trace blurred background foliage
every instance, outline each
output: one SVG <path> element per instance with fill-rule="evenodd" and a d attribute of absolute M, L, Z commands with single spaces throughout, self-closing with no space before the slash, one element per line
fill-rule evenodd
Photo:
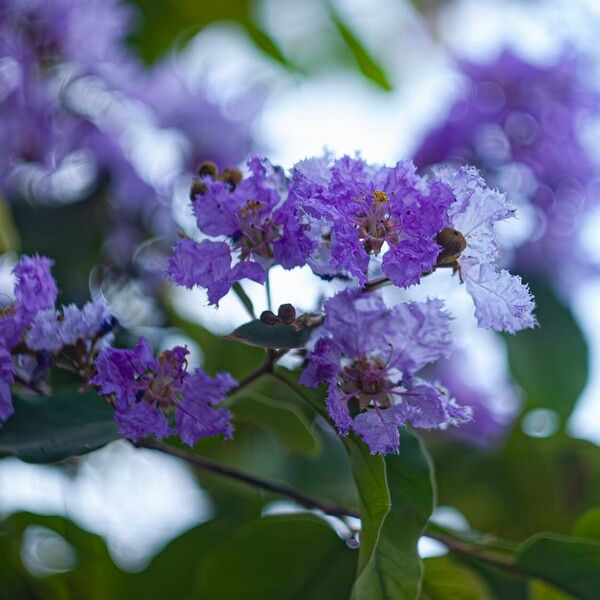
<path fill-rule="evenodd" d="M 569 303 L 551 281 L 531 278 L 541 328 L 504 338 L 511 375 L 521 391 L 521 406 L 504 438 L 498 443 L 482 448 L 447 436 L 428 434 L 425 440 L 435 469 L 438 507 L 450 508 L 450 520 L 434 511 L 434 521 L 461 531 L 467 543 L 520 557 L 514 574 L 459 551 L 426 558 L 421 598 L 430 600 L 500 598 L 543 600 L 598 597 L 600 565 L 600 449 L 595 443 L 572 437 L 566 425 L 591 375 L 589 346 Z M 172 539 L 137 573 L 117 566 L 104 538 L 85 530 L 64 516 L 16 512 L 5 514 L 0 530 L 0 578 L 3 598 L 288 598 L 349 598 L 358 558 L 346 526 L 346 542 L 322 519 L 309 514 L 273 514 L 278 496 L 198 470 L 193 475 L 212 506 L 210 519 Z M 140 19 L 128 42 L 149 65 L 190 42 L 199 31 L 214 25 L 235 25 L 261 54 L 296 81 L 306 81 L 320 73 L 339 69 L 359 74 L 384 94 L 404 85 L 337 4 L 322 0 L 323 17 L 313 35 L 284 44 L 264 24 L 261 1 L 245 0 L 214 2 L 135 0 Z M 203 440 L 194 452 L 252 474 L 289 484 L 294 488 L 356 510 L 359 504 L 349 456 L 343 445 L 299 395 L 279 381 L 267 377 L 231 400 L 236 433 L 233 441 Z M 59 206 L 0 201 L 0 249 L 4 252 L 40 253 L 53 257 L 62 302 L 86 300 L 99 267 L 106 268 L 106 232 L 110 226 L 111 208 L 106 202 L 107 184 L 101 179 L 85 199 Z M 59 460 L 59 467 L 73 477 L 85 459 L 76 456 L 116 439 L 110 411 L 67 389 L 54 399 L 52 410 L 26 399 L 0 435 L 0 451 L 37 464 Z M 195 342 L 201 349 L 204 369 L 211 374 L 223 369 L 240 378 L 262 363 L 264 351 L 221 339 L 173 305 L 166 290 L 159 284 L 160 332 L 148 330 L 158 344 L 167 334 Z M 431 33 L 435 31 L 436 13 L 449 2 L 397 0 Z M 575 538 L 553 538 L 517 551 L 520 543 L 543 531 Z M 420 454 L 409 445 L 401 450 L 409 461 Z M 411 516 L 404 515 L 399 528 L 405 528 Z M 124 281 L 136 280 L 133 269 Z"/>

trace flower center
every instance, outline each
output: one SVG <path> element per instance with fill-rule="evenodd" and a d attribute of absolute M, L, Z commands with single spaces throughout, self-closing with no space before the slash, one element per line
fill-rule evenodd
<path fill-rule="evenodd" d="M 396 385 L 387 378 L 387 369 L 385 363 L 379 358 L 372 359 L 367 357 L 361 357 L 342 370 L 340 384 L 345 394 L 358 399 L 360 410 L 366 409 L 373 400 L 377 401 L 378 405 L 382 407 L 389 407 L 391 404 L 388 394 Z"/>
<path fill-rule="evenodd" d="M 386 241 L 392 245 L 398 243 L 400 230 L 399 225 L 397 221 L 390 211 L 390 201 L 389 196 L 384 191 L 377 190 L 368 197 L 364 196 L 356 200 L 361 203 L 361 210 L 355 215 L 355 223 L 357 227 L 359 238 L 363 243 L 366 252 L 371 253 L 378 254 Z"/>
<path fill-rule="evenodd" d="M 266 259 L 271 259 L 273 256 L 272 243 L 278 239 L 281 235 L 281 228 L 275 223 L 271 217 L 264 217 L 261 213 L 264 206 L 260 201 L 249 199 L 246 203 L 239 211 L 239 220 L 240 230 L 237 236 L 234 237 L 234 245 L 240 252 L 241 259 L 244 260 L 252 256 L 259 256 Z"/>

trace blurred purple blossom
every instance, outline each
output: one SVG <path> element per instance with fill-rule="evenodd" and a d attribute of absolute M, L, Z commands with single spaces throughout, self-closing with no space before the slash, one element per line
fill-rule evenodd
<path fill-rule="evenodd" d="M 519 248 L 515 258 L 519 266 L 526 270 L 563 276 L 590 263 L 589 257 L 583 256 L 577 237 L 589 209 L 597 205 L 597 186 L 599 171 L 583 141 L 582 134 L 588 120 L 600 116 L 600 90 L 594 89 L 586 78 L 586 60 L 567 50 L 554 64 L 537 67 L 506 48 L 492 61 L 482 64 L 459 60 L 456 67 L 464 77 L 463 94 L 450 108 L 445 121 L 429 132 L 415 154 L 414 161 L 422 167 L 445 161 L 474 165 L 479 168 L 488 182 L 508 193 L 512 201 L 533 203 L 534 211 L 532 234 Z"/>

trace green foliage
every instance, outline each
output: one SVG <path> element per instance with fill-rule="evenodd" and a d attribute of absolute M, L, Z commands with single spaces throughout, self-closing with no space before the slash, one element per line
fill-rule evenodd
<path fill-rule="evenodd" d="M 420 591 L 423 569 L 417 548 L 418 541 L 433 509 L 435 492 L 432 479 L 431 464 L 419 440 L 407 430 L 402 430 L 402 449 L 399 455 L 371 456 L 366 445 L 353 437 L 349 437 L 346 446 L 351 457 L 352 466 L 359 497 L 360 512 L 362 519 L 361 544 L 357 578 L 353 591 L 353 597 L 357 599 L 416 599 Z"/>
<path fill-rule="evenodd" d="M 255 393 L 250 392 L 237 401 L 232 407 L 234 417 L 244 422 L 252 424 L 274 435 L 289 452 L 296 452 L 309 456 L 317 454 L 320 448 L 320 439 L 303 411 L 299 408 L 297 404 Z"/>
<path fill-rule="evenodd" d="M 517 557 L 517 565 L 523 570 L 530 574 L 546 581 L 565 591 L 573 594 L 582 600 L 597 600 L 600 587 L 600 543 L 590 540 L 571 539 L 563 537 L 540 534 L 525 542 L 519 549 Z"/>
<path fill-rule="evenodd" d="M 600 540 L 600 507 L 596 507 L 589 510 L 582 515 L 577 521 L 574 526 L 573 531 L 574 536 Z"/>
<path fill-rule="evenodd" d="M 457 563 L 450 556 L 444 556 L 424 560 L 425 572 L 420 600 L 489 600 L 493 598 L 484 579 L 472 570 Z"/>
<path fill-rule="evenodd" d="M 13 397 L 15 413 L 0 430 L 0 453 L 11 454 L 26 462 L 39 463 L 48 463 L 89 452 L 119 438 L 117 427 L 114 421 L 112 408 L 94 392 L 81 393 L 75 388 L 65 388 L 48 397 Z"/>
<path fill-rule="evenodd" d="M 270 325 L 265 323 L 259 319 L 255 319 L 238 327 L 230 334 L 223 337 L 233 340 L 252 346 L 274 349 L 286 349 L 301 348 L 305 346 L 309 339 L 315 327 L 321 323 L 304 325 L 300 328 L 290 325 L 281 324 L 277 325 Z"/>
<path fill-rule="evenodd" d="M 328 8 L 331 20 L 341 37 L 352 54 L 361 73 L 368 79 L 385 91 L 391 91 L 393 88 L 383 68 L 377 62 L 359 40 L 355 34 L 344 22 L 340 17 L 331 4 L 329 4 Z"/>
<path fill-rule="evenodd" d="M 268 517 L 254 521 L 236 532 L 216 548 L 200 566 L 198 577 L 199 596 L 219 600 L 227 600 L 253 598 L 267 598 L 347 599 L 351 588 L 357 553 L 349 548 L 324 521 L 311 515 L 287 515 Z"/>
<path fill-rule="evenodd" d="M 536 314 L 541 326 L 535 329 L 522 331 L 513 336 L 506 336 L 510 366 L 513 376 L 524 392 L 525 409 L 540 408 L 550 408 L 558 414 L 563 424 L 571 413 L 587 381 L 588 375 L 588 348 L 585 338 L 571 312 L 556 296 L 551 289 L 540 282 L 535 282 L 531 285 L 536 301 Z"/>

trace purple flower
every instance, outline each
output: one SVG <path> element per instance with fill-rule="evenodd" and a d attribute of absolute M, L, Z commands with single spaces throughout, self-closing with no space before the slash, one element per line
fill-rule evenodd
<path fill-rule="evenodd" d="M 74 304 L 64 306 L 61 313 L 53 309 L 47 309 L 37 313 L 26 335 L 26 340 L 28 347 L 34 350 L 45 350 L 53 352 L 57 352 L 65 346 L 70 346 L 79 341 L 89 345 L 113 329 L 114 321 L 105 299 L 101 297 L 93 301 L 87 302 L 81 310 Z"/>
<path fill-rule="evenodd" d="M 325 302 L 325 322 L 317 331 L 313 349 L 308 355 L 308 364 L 301 377 L 301 383 L 313 387 L 323 383 L 328 383 L 327 409 L 339 432 L 343 437 L 353 430 L 360 435 L 369 446 L 372 453 L 398 452 L 400 442 L 398 428 L 407 423 L 424 428 L 441 428 L 467 421 L 470 417 L 470 408 L 458 406 L 441 387 L 414 377 L 416 373 L 426 365 L 449 353 L 451 345 L 448 317 L 443 311 L 443 303 L 438 300 L 401 304 L 389 310 L 377 293 L 363 293 L 355 289 L 348 289 Z"/>
<path fill-rule="evenodd" d="M 561 277 L 579 267 L 591 262 L 583 256 L 575 238 L 590 208 L 597 205 L 593 182 L 599 172 L 580 136 L 588 117 L 597 117 L 600 111 L 600 93 L 585 81 L 585 58 L 566 51 L 554 64 L 542 66 L 533 65 L 508 49 L 484 65 L 458 60 L 457 67 L 464 77 L 462 93 L 449 109 L 446 120 L 428 134 L 415 154 L 415 161 L 418 166 L 425 166 L 444 161 L 457 161 L 463 164 L 472 164 L 481 170 L 487 181 L 506 192 L 517 201 L 532 203 L 536 231 L 521 246 L 516 254 L 517 264 L 528 269 Z"/>
<path fill-rule="evenodd" d="M 499 256 L 499 250 L 493 228 L 496 223 L 514 216 L 515 210 L 503 194 L 486 187 L 485 183 L 474 168 L 461 168 L 441 167 L 434 172 L 453 189 L 457 201 L 448 209 L 452 228 L 445 229 L 437 239 L 443 247 L 437 264 L 458 270 L 475 305 L 475 314 L 480 327 L 513 333 L 519 330 L 535 326 L 534 302 L 527 285 L 523 284 L 520 277 L 498 269 L 495 264 Z"/>
<path fill-rule="evenodd" d="M 225 236 L 229 243 L 207 240 L 197 243 L 190 240 L 182 240 L 176 247 L 167 268 L 167 276 L 176 283 L 190 288 L 197 285 L 207 289 L 210 304 L 216 304 L 227 293 L 235 282 L 247 278 L 263 284 L 269 266 L 279 264 L 288 269 L 304 264 L 312 246 L 296 219 L 293 206 L 287 202 L 287 182 L 281 170 L 253 155 L 248 161 L 250 176 L 236 183 L 207 176 L 202 177 L 203 192 L 195 195 L 192 204 L 198 227 L 204 233 L 210 236 Z M 232 267 L 232 249 L 237 257 Z"/>
<path fill-rule="evenodd" d="M 52 261 L 48 258 L 36 256 L 32 257 L 23 256 L 13 270 L 16 280 L 15 290 L 17 315 L 24 325 L 29 324 L 36 313 L 41 310 L 54 307 L 58 292 L 55 282 L 51 274 Z"/>
<path fill-rule="evenodd" d="M 11 393 L 11 385 L 14 381 L 14 369 L 10 351 L 0 343 L 0 423 L 5 422 L 13 413 L 13 409 Z"/>
<path fill-rule="evenodd" d="M 382 254 L 382 270 L 395 285 L 405 287 L 418 283 L 422 274 L 432 270 L 440 249 L 435 240 L 436 233 L 447 225 L 446 211 L 453 200 L 451 189 L 437 181 L 425 179 L 417 174 L 414 165 L 409 161 L 398 162 L 394 167 L 373 166 L 358 158 L 344 157 L 336 160 L 326 157 L 299 162 L 293 169 L 290 190 L 296 211 L 303 220 L 305 228 L 311 231 L 316 246 L 309 261 L 316 274 L 328 276 L 345 274 L 354 277 L 362 284 L 366 282 L 370 256 Z"/>
<path fill-rule="evenodd" d="M 141 338 L 137 346 L 132 350 L 110 348 L 101 353 L 95 363 L 97 373 L 89 382 L 98 387 L 101 394 L 114 397 L 115 418 L 123 435 L 135 441 L 150 434 L 162 439 L 177 432 L 183 441 L 192 445 L 201 437 L 220 433 L 228 439 L 232 435 L 229 411 L 215 407 L 224 397 L 227 391 L 236 384 L 229 375 L 221 374 L 212 379 L 199 369 L 191 376 L 186 371 L 188 350 L 182 346 L 161 352 L 155 359 L 151 347 L 146 338 Z"/>

